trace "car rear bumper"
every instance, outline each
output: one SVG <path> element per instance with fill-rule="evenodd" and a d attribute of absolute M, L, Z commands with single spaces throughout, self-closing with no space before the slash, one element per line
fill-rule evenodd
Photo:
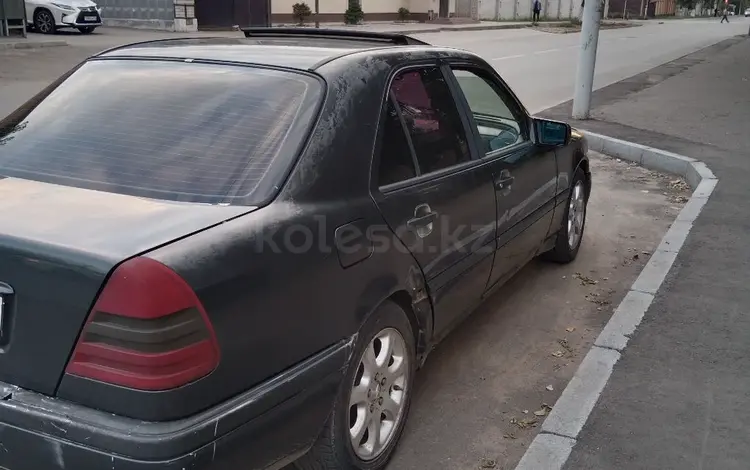
<path fill-rule="evenodd" d="M 330 412 L 351 353 L 352 339 L 335 345 L 253 389 L 218 406 L 186 419 L 170 422 L 146 422 L 115 416 L 6 385 L 0 383 L 0 467 L 9 470 L 39 470 L 72 468 L 78 470 L 98 470 L 109 468 L 120 470 L 181 469 L 206 470 L 279 468 L 303 454 L 315 440 Z"/>

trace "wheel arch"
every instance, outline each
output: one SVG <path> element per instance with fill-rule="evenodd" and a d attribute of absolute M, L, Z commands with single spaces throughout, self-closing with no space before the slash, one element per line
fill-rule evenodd
<path fill-rule="evenodd" d="M 426 350 L 426 330 L 428 321 L 417 314 L 412 303 L 412 298 L 405 289 L 394 292 L 386 301 L 391 301 L 400 307 L 406 315 L 411 325 L 416 347 L 416 352 L 418 357 L 422 356 Z"/>
<path fill-rule="evenodd" d="M 45 6 L 35 6 L 32 16 L 30 20 L 31 24 L 33 25 L 36 31 L 36 19 L 38 14 L 42 12 L 47 12 L 52 18 L 53 26 L 52 30 L 54 31 L 57 26 L 57 19 L 50 9 Z"/>
<path fill-rule="evenodd" d="M 409 321 L 415 343 L 418 367 L 422 364 L 427 354 L 432 336 L 433 314 L 431 303 L 426 294 L 422 295 L 419 289 L 415 289 L 402 285 L 396 285 L 389 291 L 382 292 L 377 301 L 373 302 L 368 314 L 360 319 L 359 328 L 386 303 L 392 303 L 401 309 Z"/>
<path fill-rule="evenodd" d="M 53 16 L 54 20 L 54 16 L 49 8 L 45 6 L 36 6 L 34 9 L 32 16 L 32 22 L 33 22 L 37 14 L 42 11 L 45 11 L 49 13 Z"/>
<path fill-rule="evenodd" d="M 586 196 L 588 200 L 592 189 L 592 179 L 590 167 L 590 163 L 589 158 L 580 150 L 575 153 L 574 161 L 575 163 L 573 174 L 574 175 L 579 168 L 583 170 L 585 178 L 586 188 Z"/>

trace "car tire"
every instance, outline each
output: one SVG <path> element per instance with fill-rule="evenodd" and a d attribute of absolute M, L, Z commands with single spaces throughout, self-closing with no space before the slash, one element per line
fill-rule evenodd
<path fill-rule="evenodd" d="M 97 28 L 94 26 L 87 26 L 85 27 L 81 27 L 77 28 L 81 34 L 90 34 Z"/>
<path fill-rule="evenodd" d="M 37 9 L 34 14 L 34 27 L 35 31 L 44 34 L 55 34 L 56 30 L 56 25 L 54 17 L 50 11 L 46 9 Z"/>
<path fill-rule="evenodd" d="M 396 448 L 404 428 L 411 402 L 416 364 L 415 340 L 411 324 L 402 308 L 390 301 L 384 303 L 369 317 L 360 330 L 357 342 L 334 407 L 325 427 L 310 451 L 294 464 L 298 470 L 381 470 L 386 466 Z M 370 418 L 378 419 L 381 439 L 370 437 L 370 429 L 374 429 Z M 358 447 L 354 444 L 358 430 L 361 435 Z M 390 344 L 392 354 L 386 354 L 385 344 Z M 383 396 L 391 397 L 391 401 L 387 403 L 383 401 Z M 397 412 L 393 413 L 395 405 L 399 406 Z M 384 364 L 377 368 L 379 362 Z"/>
<path fill-rule="evenodd" d="M 586 175 L 582 169 L 578 168 L 574 175 L 561 226 L 557 234 L 554 248 L 543 254 L 543 258 L 549 261 L 563 264 L 572 262 L 576 258 L 583 239 L 587 210 L 589 192 L 587 188 Z"/>

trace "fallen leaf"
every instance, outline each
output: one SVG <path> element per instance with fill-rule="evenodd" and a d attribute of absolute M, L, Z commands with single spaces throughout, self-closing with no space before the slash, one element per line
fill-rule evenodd
<path fill-rule="evenodd" d="M 547 387 L 546 385 L 546 390 L 550 391 L 554 391 L 554 389 L 552 385 L 548 385 Z"/>
<path fill-rule="evenodd" d="M 564 352 L 559 350 L 552 353 L 552 356 L 559 358 L 564 356 Z"/>
<path fill-rule="evenodd" d="M 535 418 L 526 418 L 528 419 L 523 419 L 514 423 L 515 425 L 521 429 L 526 429 L 530 427 L 532 427 L 539 421 Z"/>
<path fill-rule="evenodd" d="M 610 302 L 609 300 L 603 299 L 598 298 L 599 294 L 593 293 L 585 296 L 585 299 L 593 303 L 600 305 L 600 306 L 609 304 Z"/>
<path fill-rule="evenodd" d="M 572 332 L 575 331 L 575 327 L 570 327 L 566 328 L 567 333 L 568 332 Z"/>
<path fill-rule="evenodd" d="M 529 410 L 523 410 L 522 413 L 524 414 L 528 414 L 529 412 Z"/>
<path fill-rule="evenodd" d="M 516 436 L 512 433 L 505 433 L 507 434 L 503 434 L 503 437 L 507 439 L 516 439 Z"/>
<path fill-rule="evenodd" d="M 583 286 L 590 285 L 595 285 L 599 282 L 591 278 L 580 273 L 576 273 L 575 272 L 574 277 L 580 281 Z"/>
<path fill-rule="evenodd" d="M 570 347 L 568 342 L 567 339 L 559 339 L 558 342 L 567 352 L 572 354 L 573 352 L 572 348 Z"/>
<path fill-rule="evenodd" d="M 539 409 L 541 410 L 534 411 L 534 415 L 540 417 L 545 416 L 547 413 L 548 412 L 544 409 Z"/>
<path fill-rule="evenodd" d="M 494 459 L 482 458 L 480 461 L 480 468 L 483 469 L 489 469 L 496 468 L 497 466 L 497 461 Z"/>

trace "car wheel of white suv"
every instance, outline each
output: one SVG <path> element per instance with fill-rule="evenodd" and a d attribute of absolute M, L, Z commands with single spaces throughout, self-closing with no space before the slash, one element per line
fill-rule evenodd
<path fill-rule="evenodd" d="M 54 18 L 50 11 L 43 9 L 38 9 L 34 14 L 34 27 L 37 32 L 44 34 L 54 34 L 56 31 L 56 23 Z"/>

